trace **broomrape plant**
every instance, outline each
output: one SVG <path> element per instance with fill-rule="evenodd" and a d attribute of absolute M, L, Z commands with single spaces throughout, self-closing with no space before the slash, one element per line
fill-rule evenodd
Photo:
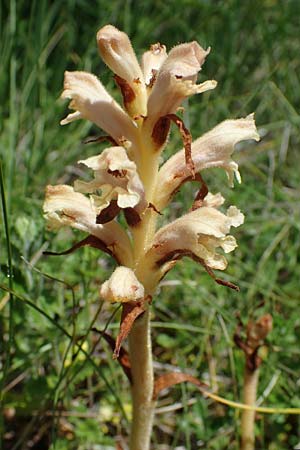
<path fill-rule="evenodd" d="M 92 172 L 91 182 L 76 180 L 74 186 L 60 185 L 47 187 L 44 210 L 48 226 L 52 231 L 67 225 L 87 233 L 86 237 L 66 253 L 87 244 L 110 254 L 116 261 L 118 266 L 107 281 L 100 287 L 100 297 L 106 301 L 122 303 L 122 315 L 119 333 L 115 344 L 114 357 L 122 361 L 120 354 L 122 341 L 128 336 L 130 368 L 125 369 L 132 387 L 133 416 L 130 440 L 130 450 L 149 450 L 156 395 L 159 389 L 154 383 L 150 330 L 150 305 L 159 282 L 180 258 L 188 256 L 200 264 L 217 283 L 237 289 L 235 285 L 217 278 L 213 271 L 226 269 L 227 263 L 224 253 L 229 253 L 237 247 L 236 239 L 230 234 L 231 227 L 237 227 L 243 223 L 245 216 L 234 206 L 230 206 L 225 213 L 219 210 L 225 200 L 220 193 L 211 194 L 201 176 L 203 169 L 221 167 L 226 171 L 231 186 L 234 179 L 241 181 L 237 163 L 230 159 L 236 143 L 250 139 L 259 140 L 253 115 L 235 120 L 226 120 L 193 142 L 189 131 L 180 117 L 176 114 L 183 101 L 189 97 L 215 88 L 217 83 L 213 79 L 197 84 L 196 79 L 211 49 L 204 50 L 196 41 L 175 46 L 168 54 L 165 46 L 157 43 L 144 53 L 139 64 L 127 35 L 110 24 L 97 32 L 97 41 L 101 57 L 114 73 L 114 78 L 122 93 L 123 108 L 112 98 L 95 75 L 79 71 L 65 73 L 62 97 L 70 100 L 71 113 L 62 121 L 63 125 L 82 118 L 92 121 L 106 133 L 111 146 L 98 155 L 79 161 Z M 157 230 L 157 219 L 183 184 L 192 180 L 199 182 L 199 190 L 189 211 L 181 217 Z M 167 143 L 172 122 L 177 126 L 183 140 L 183 149 L 161 165 L 161 155 Z M 117 219 L 122 210 L 125 216 L 128 229 L 123 228 Z"/>

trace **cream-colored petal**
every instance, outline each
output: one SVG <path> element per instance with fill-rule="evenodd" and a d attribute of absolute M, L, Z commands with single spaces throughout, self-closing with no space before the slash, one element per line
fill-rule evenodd
<path fill-rule="evenodd" d="M 204 261 L 206 265 L 213 269 L 225 270 L 227 263 L 223 255 L 217 254 L 217 248 L 220 247 L 227 253 L 234 250 L 237 245 L 235 240 L 232 236 L 228 235 L 231 226 L 237 226 L 242 223 L 243 217 L 242 213 L 234 207 L 229 208 L 228 213 L 224 214 L 212 207 L 204 206 L 189 213 L 160 229 L 155 235 L 152 246 L 146 255 L 146 261 L 150 260 L 154 265 L 159 263 L 160 261 L 165 262 L 172 260 L 172 256 L 183 254 L 191 254 Z"/>
<path fill-rule="evenodd" d="M 146 114 L 147 94 L 146 87 L 142 70 L 139 64 L 129 38 L 126 33 L 122 32 L 112 25 L 106 25 L 97 32 L 97 40 L 100 53 L 104 61 L 116 75 L 123 80 L 120 86 L 123 96 L 124 105 L 130 115 L 133 117 Z M 124 79 L 126 84 L 125 89 L 122 89 Z M 128 87 L 131 92 L 128 92 Z"/>
<path fill-rule="evenodd" d="M 184 43 L 176 46 L 170 51 L 168 57 L 165 62 L 162 68 L 162 72 L 166 71 L 177 77 L 181 77 L 186 80 L 189 79 L 195 81 L 200 70 L 205 61 L 206 56 L 210 53 L 210 48 L 205 50 L 195 41 L 193 41 L 188 43 Z"/>
<path fill-rule="evenodd" d="M 209 192 L 204 199 L 202 203 L 202 206 L 217 208 L 223 204 L 225 200 L 221 193 L 213 194 Z"/>
<path fill-rule="evenodd" d="M 178 79 L 170 74 L 165 74 L 165 76 L 158 79 L 153 88 L 148 100 L 148 109 L 147 118 L 151 123 L 155 124 L 159 118 L 172 113 L 176 113 L 177 109 L 182 103 L 184 99 L 192 95 L 204 92 L 216 88 L 217 82 L 213 80 L 207 81 L 198 85 L 189 80 Z"/>
<path fill-rule="evenodd" d="M 140 300 L 144 297 L 144 289 L 143 285 L 139 282 L 133 270 L 127 267 L 121 266 L 115 269 L 115 270 L 108 280 L 103 283 L 100 289 L 100 295 L 105 301 L 112 302 L 119 302 L 123 303 L 128 302 L 134 302 Z"/>
<path fill-rule="evenodd" d="M 71 186 L 63 185 L 52 186 L 48 185 L 46 189 L 45 201 L 43 207 L 47 224 L 49 229 L 56 230 L 64 226 L 68 226 L 88 233 L 100 239 L 112 252 L 117 258 L 117 260 L 125 264 L 131 264 L 132 260 L 132 255 L 131 244 L 127 234 L 119 224 L 113 221 L 105 224 L 96 224 L 96 217 L 97 213 L 92 201 L 81 193 L 75 192 Z"/>
<path fill-rule="evenodd" d="M 64 85 L 64 89 L 61 97 L 71 99 L 70 108 L 77 111 L 70 114 L 61 121 L 62 126 L 80 118 L 84 118 L 93 122 L 120 143 L 125 139 L 131 142 L 135 142 L 137 130 L 136 125 L 127 114 L 109 94 L 96 76 L 86 72 L 74 71 L 76 72 L 65 72 Z"/>
<path fill-rule="evenodd" d="M 140 213 L 146 209 L 147 205 L 144 188 L 136 169 L 136 164 L 128 158 L 126 151 L 123 147 L 112 147 L 105 150 L 99 155 L 83 160 L 79 161 L 94 171 L 94 179 L 90 182 L 84 182 L 78 179 L 74 184 L 75 190 L 84 193 L 98 193 L 97 207 L 98 205 L 97 213 L 107 206 L 112 199 L 117 199 L 117 203 L 120 208 L 134 207 Z"/>
<path fill-rule="evenodd" d="M 148 110 L 147 115 L 150 122 L 155 124 L 157 120 L 161 117 L 171 113 L 175 113 L 177 109 L 185 98 L 196 93 L 200 93 L 213 88 L 217 85 L 215 81 L 208 81 L 198 86 L 195 83 L 198 74 L 209 50 L 205 51 L 197 42 L 192 42 L 179 45 L 173 48 L 159 70 L 156 81 L 154 85 L 148 100 Z"/>
<path fill-rule="evenodd" d="M 231 226 L 236 227 L 237 227 L 244 223 L 244 216 L 240 211 L 239 209 L 234 206 L 230 206 L 227 210 L 227 216 L 230 220 L 231 224 Z"/>
<path fill-rule="evenodd" d="M 234 150 L 234 146 L 241 141 L 251 139 L 258 141 L 259 137 L 256 128 L 253 113 L 245 118 L 224 121 L 192 143 L 192 158 L 195 165 L 195 172 L 209 168 L 218 167 L 223 167 L 230 176 L 235 173 L 237 180 L 240 181 L 238 166 L 235 162 L 231 160 L 231 156 Z M 166 206 L 172 195 L 179 187 L 190 175 L 190 171 L 185 162 L 185 151 L 181 150 L 170 158 L 161 168 L 159 172 L 158 183 L 159 188 L 157 191 L 154 203 L 159 210 Z"/>
<path fill-rule="evenodd" d="M 142 57 L 141 64 L 142 69 L 144 76 L 145 82 L 148 86 L 151 81 L 155 79 L 157 73 L 167 57 L 166 47 L 157 42 L 156 44 L 151 45 L 150 50 L 144 53 Z"/>

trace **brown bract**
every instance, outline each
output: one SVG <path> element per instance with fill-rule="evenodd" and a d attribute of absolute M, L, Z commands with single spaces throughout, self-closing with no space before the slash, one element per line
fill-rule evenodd
<path fill-rule="evenodd" d="M 264 343 L 267 336 L 272 330 L 273 322 L 272 316 L 269 314 L 265 314 L 255 321 L 251 320 L 248 323 L 246 327 L 246 338 L 244 339 L 242 338 L 241 333 L 243 329 L 243 324 L 240 322 L 234 336 L 234 340 L 237 346 L 243 350 L 245 355 L 246 361 L 246 366 L 249 371 L 253 372 L 258 369 L 261 364 L 262 360 L 258 354 L 260 348 Z"/>

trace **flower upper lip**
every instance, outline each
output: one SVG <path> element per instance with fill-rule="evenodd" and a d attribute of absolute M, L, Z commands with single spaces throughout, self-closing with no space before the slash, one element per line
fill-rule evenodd
<path fill-rule="evenodd" d="M 129 38 L 126 33 L 122 32 L 112 25 L 106 25 L 97 32 L 97 40 L 98 46 L 101 56 L 104 61 L 110 68 L 113 72 L 134 86 L 134 81 L 139 79 L 140 83 L 144 83 L 143 73 L 137 59 Z"/>
<path fill-rule="evenodd" d="M 118 84 L 120 85 L 126 109 L 132 117 L 139 115 L 146 115 L 147 93 L 143 73 L 131 44 L 130 40 L 126 33 L 122 32 L 112 25 L 106 25 L 98 31 L 97 36 L 98 47 L 102 58 L 108 66 L 120 79 Z"/>

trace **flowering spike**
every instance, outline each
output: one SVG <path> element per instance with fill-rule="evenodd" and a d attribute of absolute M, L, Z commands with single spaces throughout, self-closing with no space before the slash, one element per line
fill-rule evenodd
<path fill-rule="evenodd" d="M 122 315 L 119 333 L 114 346 L 114 358 L 120 358 L 122 341 L 128 336 L 133 398 L 133 419 L 130 448 L 149 450 L 154 411 L 153 392 L 157 396 L 158 385 L 154 386 L 151 346 L 149 304 L 160 280 L 182 257 L 188 256 L 201 265 L 216 283 L 238 290 L 237 286 L 216 276 L 214 270 L 224 270 L 228 264 L 224 255 L 238 247 L 235 238 L 229 234 L 231 228 L 242 224 L 245 216 L 233 205 L 224 213 L 219 210 L 224 201 L 221 194 L 211 194 L 202 176 L 202 170 L 214 167 L 223 167 L 232 186 L 234 174 L 240 183 L 238 164 L 231 159 L 235 144 L 246 139 L 259 139 L 252 114 L 242 119 L 224 121 L 193 143 L 190 131 L 176 114 L 183 101 L 192 95 L 216 88 L 216 81 L 210 79 L 197 85 L 197 78 L 210 49 L 204 50 L 196 41 L 177 45 L 168 54 L 164 45 L 156 44 L 143 54 L 140 66 L 127 35 L 110 24 L 98 30 L 97 39 L 100 55 L 112 71 L 123 96 L 124 109 L 114 100 L 95 76 L 84 72 L 66 72 L 62 97 L 71 99 L 70 108 L 75 110 L 60 123 L 65 124 L 82 117 L 92 121 L 108 134 L 113 147 L 105 149 L 101 154 L 79 161 L 93 171 L 93 179 L 75 181 L 74 187 L 62 185 L 47 187 L 44 209 L 49 228 L 57 229 L 65 225 L 86 232 L 88 236 L 64 254 L 83 245 L 94 245 L 115 257 L 119 265 L 100 289 L 100 295 L 105 301 L 122 303 Z M 200 185 L 190 212 L 157 229 L 157 220 L 176 192 L 186 181 L 197 181 Z M 172 120 L 176 124 L 183 138 L 183 149 L 169 159 L 159 168 L 162 150 L 167 142 Z M 194 381 L 185 376 L 172 376 L 161 381 L 165 387 L 180 381 Z M 116 221 L 122 209 L 127 223 Z"/>

